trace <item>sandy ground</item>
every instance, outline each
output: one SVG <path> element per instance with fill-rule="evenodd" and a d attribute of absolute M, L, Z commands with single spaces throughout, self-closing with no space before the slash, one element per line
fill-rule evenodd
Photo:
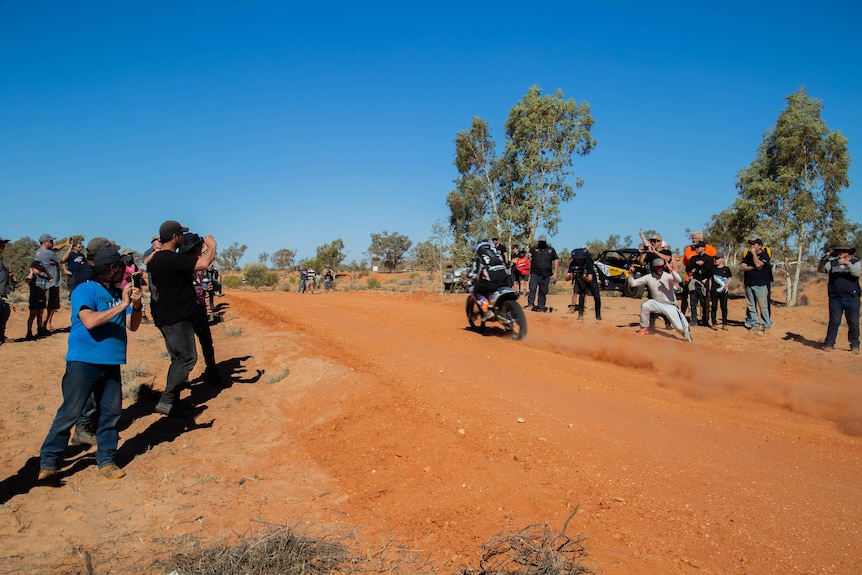
<path fill-rule="evenodd" d="M 807 287 L 810 305 L 789 310 L 776 305 L 773 333 L 759 336 L 735 324 L 728 332 L 695 328 L 693 345 L 663 328 L 650 337 L 635 335 L 639 301 L 604 297 L 604 321 L 578 320 L 566 311 L 567 296 L 552 296 L 553 314 L 528 313 L 529 334 L 523 342 L 510 341 L 492 327 L 483 335 L 467 329 L 463 295 L 347 292 L 312 295 L 234 290 L 219 300 L 225 320 L 214 327 L 218 360 L 232 387 L 217 391 L 196 380 L 184 396 L 207 409 L 193 421 L 152 415 L 153 402 L 125 403 L 118 460 L 129 476 L 114 482 L 98 477 L 92 451 L 69 450 L 60 488 L 37 486 L 38 451 L 59 403 L 67 335 L 62 332 L 34 342 L 12 341 L 0 347 L 4 399 L 0 417 L 0 573 L 86 573 L 84 555 L 89 555 L 95 573 L 167 573 L 155 563 L 168 560 L 187 535 L 226 545 L 275 525 L 296 526 L 318 533 L 353 534 L 357 552 L 372 553 L 393 540 L 429 557 L 440 574 L 477 564 L 482 543 L 500 531 L 541 523 L 558 529 L 579 505 L 566 534 L 589 536 L 587 565 L 603 574 L 860 574 L 862 565 L 862 357 L 848 353 L 845 328 L 839 335 L 839 351 L 827 353 L 818 349 L 825 332 L 825 283 Z M 130 335 L 129 366 L 140 380 L 162 390 L 168 363 L 159 333 L 151 324 Z M 26 303 L 11 318 L 9 336 L 23 337 Z M 742 320 L 744 301 L 731 301 L 731 320 Z M 55 326 L 68 327 L 68 314 L 62 311 Z"/>

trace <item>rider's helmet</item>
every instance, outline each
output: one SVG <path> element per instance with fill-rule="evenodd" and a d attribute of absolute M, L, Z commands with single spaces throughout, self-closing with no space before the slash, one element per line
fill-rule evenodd
<path fill-rule="evenodd" d="M 482 249 L 487 248 L 492 248 L 492 244 L 486 239 L 485 239 L 476 244 L 474 252 L 475 251 L 478 255 Z"/>

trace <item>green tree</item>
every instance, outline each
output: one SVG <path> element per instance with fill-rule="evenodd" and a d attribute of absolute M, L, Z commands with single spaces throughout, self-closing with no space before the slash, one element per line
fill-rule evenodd
<path fill-rule="evenodd" d="M 278 249 L 270 256 L 270 260 L 274 268 L 281 270 L 289 269 L 294 266 L 295 256 L 295 251 L 287 249 Z"/>
<path fill-rule="evenodd" d="M 239 261 L 243 256 L 248 246 L 244 245 L 240 246 L 236 241 L 227 248 L 219 251 L 221 252 L 215 257 L 219 268 L 223 270 L 239 270 Z"/>
<path fill-rule="evenodd" d="M 270 259 L 270 254 L 267 252 L 263 252 L 258 255 L 258 262 L 264 265 L 265 266 L 267 261 Z"/>
<path fill-rule="evenodd" d="M 37 241 L 25 236 L 7 244 L 3 256 L 4 263 L 14 275 L 19 287 L 26 285 L 23 280 L 29 272 L 29 267 L 39 246 Z"/>
<path fill-rule="evenodd" d="M 339 238 L 330 243 L 317 247 L 316 252 L 316 260 L 319 265 L 330 265 L 333 270 L 338 270 L 346 255 L 343 253 L 344 247 L 343 241 Z"/>
<path fill-rule="evenodd" d="M 393 232 L 391 236 L 386 230 L 381 234 L 371 234 L 371 244 L 368 250 L 369 254 L 380 258 L 384 266 L 392 272 L 396 272 L 399 263 L 403 260 L 404 256 L 409 250 L 412 245 L 412 241 L 406 236 Z"/>
<path fill-rule="evenodd" d="M 590 133 L 594 121 L 588 103 L 577 104 L 573 99 L 564 100 L 562 91 L 558 90 L 552 95 L 543 95 L 538 86 L 532 86 L 527 93 L 510 111 L 505 125 L 507 139 L 504 159 L 505 165 L 502 189 L 503 202 L 509 205 L 507 214 L 515 227 L 524 230 L 528 243 L 532 243 L 539 227 L 543 227 L 552 235 L 556 233 L 560 221 L 559 208 L 562 203 L 571 200 L 575 195 L 574 188 L 583 187 L 583 180 L 573 175 L 573 155 L 587 156 L 597 144 Z"/>
<path fill-rule="evenodd" d="M 742 206 L 752 211 L 757 221 L 756 229 L 772 247 L 773 259 L 784 264 L 788 307 L 796 304 L 801 266 L 809 249 L 828 234 L 832 221 L 843 222 L 845 218 L 840 192 L 849 185 L 848 171 L 851 160 L 847 147 L 847 140 L 841 132 L 830 131 L 821 116 L 823 103 L 809 96 L 803 87 L 786 98 L 787 106 L 780 114 L 775 126 L 768 130 L 751 165 L 739 172 L 736 183 L 739 195 L 748 202 Z"/>
<path fill-rule="evenodd" d="M 278 276 L 276 272 L 267 269 L 266 265 L 259 262 L 245 264 L 242 269 L 244 279 L 256 288 L 263 285 L 268 286 L 275 285 L 278 281 Z"/>

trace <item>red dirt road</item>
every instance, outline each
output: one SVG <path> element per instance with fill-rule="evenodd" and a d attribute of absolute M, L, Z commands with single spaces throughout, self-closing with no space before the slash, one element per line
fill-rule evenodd
<path fill-rule="evenodd" d="M 308 526 L 312 531 L 345 533 L 354 530 L 361 549 L 375 550 L 392 538 L 431 556 L 442 574 L 477 563 L 481 544 L 500 530 L 544 522 L 559 530 L 576 505 L 580 506 L 567 535 L 588 535 L 588 566 L 604 574 L 862 573 L 862 357 L 842 351 L 826 354 L 815 347 L 825 331 L 825 289 L 821 283 L 810 290 L 811 305 L 790 311 L 777 306 L 774 333 L 760 337 L 737 326 L 726 332 L 697 328 L 690 346 L 669 330 L 650 337 L 634 335 L 638 301 L 605 297 L 604 322 L 576 320 L 568 313 L 528 314 L 529 334 L 523 342 L 509 341 L 492 327 L 485 336 L 467 330 L 462 297 L 432 294 L 228 292 L 224 321 L 214 328 L 218 360 L 235 381 L 231 389 L 216 391 L 195 383 L 191 399 L 208 407 L 191 426 L 130 405 L 118 455 L 129 476 L 113 483 L 97 477 L 90 452 L 71 455 L 62 488 L 34 487 L 38 450 L 58 404 L 66 335 L 0 346 L 6 402 L 0 417 L 0 497 L 0 573 L 83 572 L 82 552 L 91 554 L 98 573 L 142 572 L 177 549 L 174 538 L 188 534 L 227 544 L 267 523 Z M 143 379 L 161 390 L 167 365 L 158 331 L 148 324 L 130 337 L 129 365 L 147 368 Z M 23 312 L 17 311 L 9 328 L 23 330 Z M 740 320 L 744 303 L 734 301 L 730 317 Z M 553 305 L 565 309 L 568 297 L 554 296 Z"/>

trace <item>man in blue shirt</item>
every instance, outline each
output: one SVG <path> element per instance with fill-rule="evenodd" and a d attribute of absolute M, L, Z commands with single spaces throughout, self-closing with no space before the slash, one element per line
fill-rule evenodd
<path fill-rule="evenodd" d="M 104 248 L 96 254 L 94 261 L 93 279 L 78 286 L 71 297 L 72 321 L 69 334 L 65 373 L 62 382 L 63 401 L 41 448 L 39 482 L 57 485 L 63 453 L 69 442 L 71 429 L 76 423 L 88 398 L 93 394 L 99 407 L 99 418 L 96 433 L 97 448 L 96 459 L 100 475 L 109 479 L 118 479 L 125 476 L 125 472 L 117 466 L 114 460 L 119 440 L 117 426 L 121 414 L 122 404 L 121 365 L 126 363 L 127 338 L 126 313 L 128 306 L 133 307 L 128 328 L 133 331 L 139 328 L 142 309 L 141 292 L 130 283 L 121 290 L 116 287 L 123 278 L 125 267 L 116 248 Z"/>

